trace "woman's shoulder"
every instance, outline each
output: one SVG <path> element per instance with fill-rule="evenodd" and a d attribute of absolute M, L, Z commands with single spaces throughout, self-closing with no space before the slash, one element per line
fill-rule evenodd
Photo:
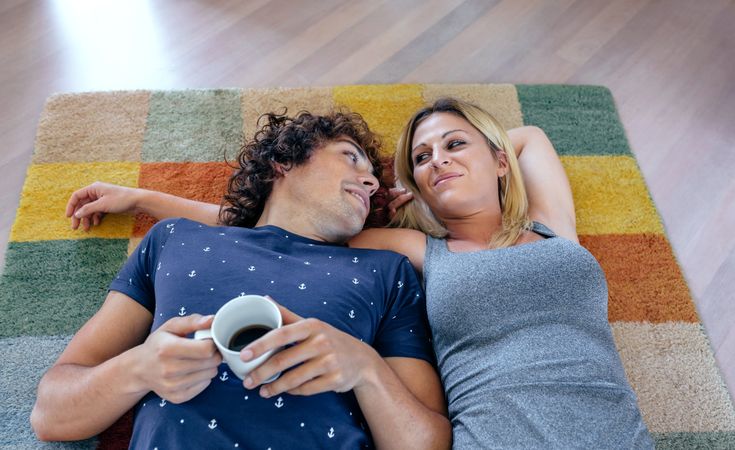
<path fill-rule="evenodd" d="M 364 230 L 359 234 L 349 241 L 349 246 L 355 248 L 364 248 L 386 250 L 393 251 L 407 256 L 416 270 L 422 273 L 423 267 L 423 263 L 426 246 L 426 235 L 418 230 L 399 228 L 370 228 Z"/>

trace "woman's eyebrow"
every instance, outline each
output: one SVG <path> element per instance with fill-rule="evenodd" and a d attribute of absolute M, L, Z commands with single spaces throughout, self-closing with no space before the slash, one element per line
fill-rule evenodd
<path fill-rule="evenodd" d="M 454 132 L 461 132 L 468 133 L 464 130 L 460 129 L 453 129 L 455 130 L 450 130 L 442 134 L 441 138 L 443 139 L 444 138 L 448 135 Z M 419 143 L 412 149 L 412 153 L 418 148 L 422 146 L 426 146 L 426 144 L 424 143 Z"/>

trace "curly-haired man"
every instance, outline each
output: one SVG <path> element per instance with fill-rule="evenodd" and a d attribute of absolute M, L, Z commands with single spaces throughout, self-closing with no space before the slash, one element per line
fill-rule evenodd
<path fill-rule="evenodd" d="M 347 248 L 342 244 L 361 230 L 370 208 L 370 196 L 378 189 L 379 141 L 359 115 L 339 111 L 322 117 L 303 112 L 294 117 L 268 113 L 263 126 L 238 156 L 239 168 L 232 178 L 219 214 L 220 227 L 184 219 L 162 220 L 151 229 L 113 282 L 104 305 L 81 329 L 40 383 L 31 423 L 42 440 L 78 440 L 100 433 L 133 406 L 136 413 L 131 444 L 133 448 L 304 448 L 341 447 L 421 448 L 448 447 L 451 434 L 442 389 L 434 368 L 421 287 L 407 259 L 391 252 Z M 273 348 L 287 347 L 248 375 L 243 382 L 228 375 L 213 342 L 188 339 L 187 334 L 210 327 L 214 311 L 241 292 L 271 295 L 280 305 L 285 324 L 241 350 L 241 358 L 248 361 Z M 145 192 L 96 183 L 73 194 L 72 210 L 113 199 L 121 210 L 146 210 Z M 155 217 L 167 217 L 166 202 L 157 194 Z M 264 382 L 277 372 L 284 372 L 275 382 Z M 118 201 L 127 196 L 132 205 Z"/>

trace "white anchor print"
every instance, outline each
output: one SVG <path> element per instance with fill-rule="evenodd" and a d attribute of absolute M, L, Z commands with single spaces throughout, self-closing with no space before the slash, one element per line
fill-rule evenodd
<path fill-rule="evenodd" d="M 157 266 L 157 270 L 160 270 L 161 266 L 161 262 L 159 262 Z"/>
<path fill-rule="evenodd" d="M 305 261 L 304 264 L 306 265 L 310 265 L 312 264 L 308 261 Z"/>
<path fill-rule="evenodd" d="M 212 419 L 208 425 L 208 428 L 212 430 L 213 430 L 218 427 L 217 422 L 215 419 L 214 419 Z"/>
<path fill-rule="evenodd" d="M 226 234 L 224 233 L 217 233 L 221 236 L 224 236 Z"/>
<path fill-rule="evenodd" d="M 222 381 L 225 381 L 229 379 L 229 377 L 227 371 L 224 371 L 222 375 L 218 378 Z"/>
<path fill-rule="evenodd" d="M 327 435 L 330 439 L 334 437 L 335 435 L 334 430 L 331 426 L 330 429 Z"/>
<path fill-rule="evenodd" d="M 241 292 L 239 295 L 240 297 L 244 297 L 246 295 L 245 292 Z"/>
<path fill-rule="evenodd" d="M 306 285 L 303 283 L 302 283 L 297 287 L 301 290 L 305 290 L 306 289 Z"/>
<path fill-rule="evenodd" d="M 349 317 L 353 319 L 355 318 L 355 314 L 354 310 L 351 310 L 348 315 Z"/>
<path fill-rule="evenodd" d="M 145 254 L 146 252 L 146 248 L 143 248 L 141 251 L 142 254 Z"/>
<path fill-rule="evenodd" d="M 167 401 L 165 399 L 161 399 L 160 403 L 159 404 L 160 407 L 164 407 L 166 405 Z"/>
<path fill-rule="evenodd" d="M 210 252 L 211 248 L 210 250 L 210 247 L 206 247 L 202 250 L 205 252 Z"/>
<path fill-rule="evenodd" d="M 278 397 L 277 401 L 273 404 L 279 409 L 284 406 L 284 403 L 282 397 Z"/>
<path fill-rule="evenodd" d="M 356 257 L 355 256 L 352 260 L 353 263 L 358 263 L 359 261 L 360 260 Z"/>
<path fill-rule="evenodd" d="M 353 278 L 352 281 L 353 284 L 357 285 L 359 284 L 359 280 L 357 278 Z"/>
<path fill-rule="evenodd" d="M 187 275 L 191 278 L 192 278 L 196 276 L 196 272 L 197 271 L 193 270 Z"/>
<path fill-rule="evenodd" d="M 251 271 L 251 272 L 256 270 L 255 266 L 252 266 L 252 265 L 248 267 L 248 270 Z"/>
<path fill-rule="evenodd" d="M 173 227 L 174 227 L 175 224 L 171 223 L 169 224 L 168 225 L 167 223 L 166 228 L 170 228 L 169 229 Z"/>
<path fill-rule="evenodd" d="M 403 287 L 404 285 L 405 284 L 401 281 L 398 281 L 398 284 L 397 285 L 399 289 Z"/>
<path fill-rule="evenodd" d="M 180 316 L 185 316 L 186 314 L 186 310 L 184 306 L 182 306 L 179 311 L 178 314 Z"/>

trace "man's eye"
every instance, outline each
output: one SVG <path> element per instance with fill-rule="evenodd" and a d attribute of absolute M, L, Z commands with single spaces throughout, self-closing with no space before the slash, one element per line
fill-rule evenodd
<path fill-rule="evenodd" d="M 350 159 L 354 162 L 352 163 L 357 163 L 358 159 L 358 157 L 356 153 L 351 151 L 346 151 L 344 154 L 350 157 Z"/>

